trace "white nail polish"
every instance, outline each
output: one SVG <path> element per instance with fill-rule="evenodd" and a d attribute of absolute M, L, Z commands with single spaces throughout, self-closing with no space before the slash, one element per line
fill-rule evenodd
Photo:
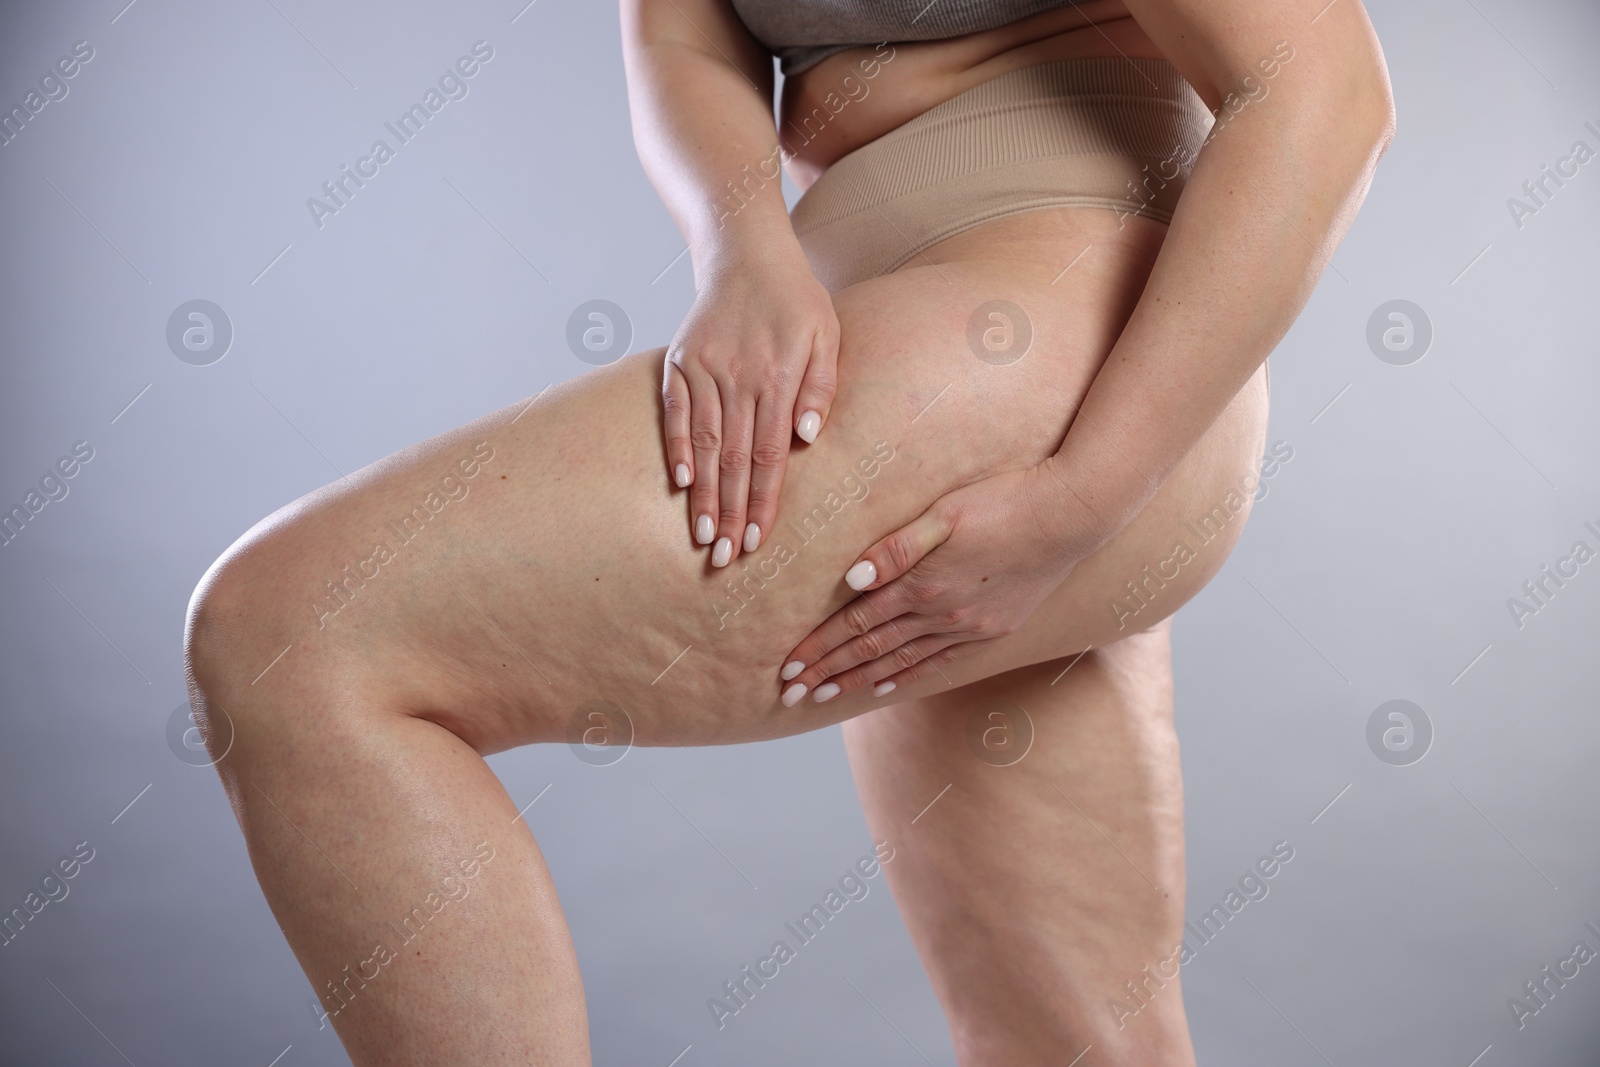
<path fill-rule="evenodd" d="M 829 682 L 820 686 L 814 691 L 813 698 L 815 702 L 820 703 L 825 702 L 835 696 L 840 692 L 840 686 L 835 683 Z"/>
<path fill-rule="evenodd" d="M 791 680 L 804 670 L 805 664 L 797 660 L 789 663 L 781 670 L 781 678 L 786 681 Z"/>
<path fill-rule="evenodd" d="M 782 704 L 786 707 L 793 707 L 804 695 L 807 690 L 806 685 L 799 683 L 795 683 L 783 691 L 781 698 Z"/>
<path fill-rule="evenodd" d="M 713 550 L 711 561 L 714 567 L 723 567 L 727 565 L 731 558 L 733 548 L 731 540 L 727 536 L 718 539 Z"/>
<path fill-rule="evenodd" d="M 809 409 L 803 412 L 797 424 L 797 435 L 808 444 L 813 443 L 820 429 L 821 423 L 821 417 L 818 412 Z"/>
<path fill-rule="evenodd" d="M 754 523 L 749 523 L 745 529 L 743 541 L 743 548 L 745 552 L 753 552 L 759 547 L 760 539 L 760 529 L 758 525 Z"/>
<path fill-rule="evenodd" d="M 877 574 L 875 566 L 870 560 L 862 560 L 850 568 L 845 575 L 845 582 L 850 588 L 859 591 L 864 589 L 875 581 Z"/>
<path fill-rule="evenodd" d="M 700 515 L 696 521 L 695 534 L 696 541 L 702 545 L 710 544 L 714 538 L 715 526 L 712 518 L 708 515 Z"/>
<path fill-rule="evenodd" d="M 894 681 L 886 681 L 881 683 L 874 688 L 874 695 L 880 697 L 885 695 L 892 691 L 898 686 Z"/>
<path fill-rule="evenodd" d="M 690 473 L 686 464 L 678 463 L 675 469 L 675 480 L 678 487 L 687 487 L 690 483 Z"/>

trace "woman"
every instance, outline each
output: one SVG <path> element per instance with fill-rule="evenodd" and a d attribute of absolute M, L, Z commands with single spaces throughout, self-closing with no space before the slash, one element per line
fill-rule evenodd
<path fill-rule="evenodd" d="M 1357 209 L 1394 125 L 1383 57 L 1358 0 L 1132 0 L 882 3 L 877 10 L 753 0 L 623 0 L 624 42 L 637 141 L 650 174 L 690 244 L 699 296 L 672 347 L 637 353 L 391 457 L 282 509 L 240 539 L 197 588 L 186 637 L 192 690 L 267 899 L 355 1063 L 588 1063 L 585 1005 L 574 954 L 540 850 L 482 756 L 522 743 L 607 739 L 692 746 L 778 737 L 841 722 L 870 827 L 896 858 L 885 869 L 967 1064 L 1193 1063 L 1176 977 L 1184 895 L 1181 812 L 1166 619 L 1217 571 L 1245 521 L 1265 437 L 1265 357 L 1287 329 Z M 806 190 L 791 219 L 784 211 L 774 159 Z M 771 114 L 773 51 L 787 67 L 781 115 Z"/>

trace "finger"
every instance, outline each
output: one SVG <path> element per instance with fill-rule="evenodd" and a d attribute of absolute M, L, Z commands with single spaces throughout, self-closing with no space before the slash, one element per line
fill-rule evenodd
<path fill-rule="evenodd" d="M 756 395 L 737 390 L 733 383 L 724 383 L 720 389 L 723 400 L 723 431 L 719 457 L 717 531 L 711 562 L 714 567 L 725 567 L 735 556 L 743 538 L 745 513 L 750 487 L 750 459 L 754 434 L 756 407 Z"/>
<path fill-rule="evenodd" d="M 799 674 L 784 692 L 784 699 L 788 700 L 794 685 L 803 686 L 817 701 L 830 699 L 841 691 L 841 677 L 851 675 L 856 668 L 900 655 L 905 655 L 923 639 L 943 628 L 928 616 L 912 612 L 907 612 L 894 617 L 864 633 L 850 638 Z M 855 683 L 856 688 L 870 679 L 860 678 Z M 906 666 L 915 660 L 908 658 Z"/>
<path fill-rule="evenodd" d="M 747 553 L 755 551 L 773 527 L 791 440 L 787 418 L 789 407 L 783 400 L 775 400 L 769 396 L 758 400 L 751 458 L 751 473 L 745 523 L 742 530 L 742 550 Z"/>
<path fill-rule="evenodd" d="M 953 518 L 939 501 L 912 522 L 870 546 L 846 572 L 845 581 L 850 588 L 860 591 L 878 589 L 906 575 L 931 551 L 948 538 L 953 527 Z"/>
<path fill-rule="evenodd" d="M 852 640 L 868 634 L 880 626 L 905 614 L 916 606 L 916 589 L 912 583 L 902 582 L 858 597 L 843 606 L 809 634 L 791 653 L 779 675 L 786 684 L 782 693 L 787 702 L 792 694 L 796 700 L 806 691 L 827 678 L 827 672 L 817 667 L 828 656 Z M 840 660 L 842 666 L 854 665 Z"/>
<path fill-rule="evenodd" d="M 838 342 L 837 322 L 818 327 L 814 334 L 810 360 L 793 406 L 794 432 L 808 444 L 814 442 L 822 426 L 826 423 L 837 386 L 837 364 Z"/>
<path fill-rule="evenodd" d="M 702 545 L 710 545 L 714 538 L 718 501 L 718 479 L 716 475 L 722 438 L 722 411 L 719 391 L 715 381 L 708 375 L 685 369 L 692 395 L 690 415 L 690 437 L 694 463 L 691 496 L 691 520 L 695 543 Z"/>
<path fill-rule="evenodd" d="M 902 648 L 912 651 L 899 651 L 895 654 L 862 666 L 829 681 L 840 686 L 841 693 L 871 685 L 873 696 L 881 698 L 925 676 L 941 673 L 945 666 L 974 652 L 994 638 L 976 638 L 969 634 L 933 634 Z M 939 643 L 940 638 L 949 638 L 943 644 Z M 826 691 L 826 683 L 817 690 Z"/>
<path fill-rule="evenodd" d="M 694 457 L 690 439 L 691 390 L 682 370 L 670 356 L 664 362 L 662 393 L 663 398 L 665 446 L 669 477 L 678 488 L 686 487 L 693 481 Z"/>

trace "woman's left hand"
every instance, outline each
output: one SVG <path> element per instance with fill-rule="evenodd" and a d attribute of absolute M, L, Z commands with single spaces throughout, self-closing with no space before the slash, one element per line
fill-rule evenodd
<path fill-rule="evenodd" d="M 809 690 L 818 703 L 869 685 L 880 696 L 1017 629 L 1061 582 L 1083 555 L 1060 530 L 1060 488 L 1044 470 L 1038 467 L 996 475 L 946 494 L 909 524 L 872 545 L 847 572 L 845 582 L 863 593 L 833 614 L 794 648 L 781 671 L 783 705 L 793 707 Z"/>

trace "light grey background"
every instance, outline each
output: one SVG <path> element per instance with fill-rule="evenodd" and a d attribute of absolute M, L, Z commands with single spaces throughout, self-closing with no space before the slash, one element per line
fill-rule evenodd
<path fill-rule="evenodd" d="M 179 639 L 188 594 L 208 563 L 259 516 L 345 471 L 587 369 L 563 342 L 568 313 L 593 297 L 626 307 L 640 348 L 668 340 L 693 295 L 683 244 L 645 179 L 630 142 L 614 5 L 555 0 L 337 7 L 300 0 L 6 5 L 0 19 L 0 104 L 9 110 L 74 42 L 88 40 L 96 56 L 0 155 L 0 316 L 5 354 L 0 407 L 0 507 L 9 508 L 79 439 L 96 456 L 0 555 L 2 908 L 9 911 L 72 844 L 87 839 L 96 856 L 0 956 L 0 1060 L 7 1064 L 334 1064 L 346 1061 L 261 897 L 215 774 L 174 757 L 165 726 L 184 695 Z M 1600 922 L 1597 804 L 1600 561 L 1589 564 L 1519 630 L 1505 601 L 1600 522 L 1597 308 L 1600 161 L 1590 163 L 1519 229 L 1505 202 L 1580 139 L 1600 150 L 1600 10 L 1585 0 L 1372 0 L 1399 102 L 1399 132 L 1354 229 L 1274 361 L 1272 439 L 1293 447 L 1227 567 L 1176 623 L 1178 710 L 1187 779 L 1191 917 L 1207 910 L 1274 841 L 1290 841 L 1296 857 L 1183 972 L 1202 1064 L 1571 1065 L 1600 1047 L 1600 962 L 1587 966 L 1519 1032 L 1506 1001 Z M 520 806 L 547 790 L 527 815 L 550 861 L 579 948 L 598 1064 L 701 1064 L 953 1063 L 944 1023 L 881 879 L 720 1033 L 704 1004 L 870 846 L 835 729 L 776 743 L 723 749 L 636 751 L 611 768 L 588 767 L 563 747 L 521 750 L 491 760 Z M 304 204 L 480 38 L 496 50 L 469 88 L 320 230 Z M 169 313 L 197 297 L 225 308 L 237 334 L 225 359 L 203 368 L 179 361 L 164 342 Z M 1426 358 L 1402 368 L 1379 361 L 1364 341 L 1369 314 L 1391 298 L 1417 302 L 1436 331 Z M 1367 717 L 1394 697 L 1419 703 L 1436 731 L 1426 759 L 1396 768 L 1367 748 Z"/>

